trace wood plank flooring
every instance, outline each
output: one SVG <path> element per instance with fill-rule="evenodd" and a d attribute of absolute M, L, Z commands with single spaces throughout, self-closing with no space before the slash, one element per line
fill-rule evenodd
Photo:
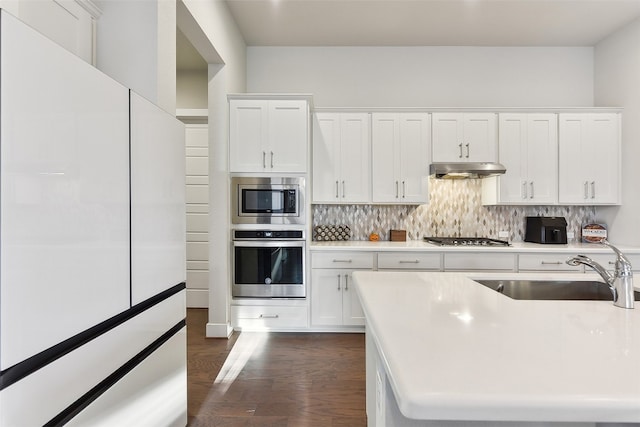
<path fill-rule="evenodd" d="M 366 427 L 365 400 L 365 355 L 363 334 L 299 333 L 234 333 L 230 340 L 205 338 L 205 326 L 207 319 L 207 309 L 187 309 L 188 371 L 188 426 L 201 427 L 245 427 Z"/>

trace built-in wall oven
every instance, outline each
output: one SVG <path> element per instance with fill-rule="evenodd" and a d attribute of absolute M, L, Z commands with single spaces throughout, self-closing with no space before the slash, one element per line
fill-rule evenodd
<path fill-rule="evenodd" d="M 304 230 L 300 229 L 270 230 L 252 230 L 234 229 L 233 234 L 233 270 L 232 297 L 263 298 L 306 298 L 305 273 L 305 247 Z"/>

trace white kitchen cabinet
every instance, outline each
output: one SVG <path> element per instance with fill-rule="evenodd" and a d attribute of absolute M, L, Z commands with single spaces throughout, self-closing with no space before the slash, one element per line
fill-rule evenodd
<path fill-rule="evenodd" d="M 557 204 L 558 166 L 558 144 L 557 115 L 550 113 L 531 114 L 508 113 L 499 115 L 499 136 L 498 161 L 506 167 L 506 173 L 498 177 L 493 177 L 483 180 L 483 204 L 523 205 L 528 204 Z"/>
<path fill-rule="evenodd" d="M 432 147 L 432 162 L 494 162 L 498 161 L 497 152 L 497 122 L 495 113 L 432 113 L 433 134 Z"/>
<path fill-rule="evenodd" d="M 231 325 L 237 330 L 259 331 L 274 330 L 281 331 L 288 330 L 303 329 L 308 327 L 308 307 L 305 305 L 275 305 L 271 306 L 267 305 L 241 305 L 231 304 L 230 311 Z"/>
<path fill-rule="evenodd" d="M 311 326 L 359 326 L 364 325 L 364 315 L 352 281 L 352 273 L 357 270 L 369 270 L 373 269 L 374 254 L 365 252 L 320 252 L 312 254 L 311 293 Z"/>
<path fill-rule="evenodd" d="M 312 199 L 314 203 L 365 203 L 371 201 L 371 184 L 370 173 L 371 169 L 370 126 L 370 113 L 339 113 L 319 112 L 314 115 L 313 138 L 313 194 Z"/>
<path fill-rule="evenodd" d="M 621 119 L 619 113 L 598 113 L 570 114 L 559 114 L 559 203 L 574 205 L 613 205 L 620 204 L 621 180 Z"/>
<path fill-rule="evenodd" d="M 546 254 L 519 254 L 518 259 L 518 271 L 537 272 L 544 271 L 567 272 L 583 272 L 583 265 L 573 266 L 566 264 L 566 260 L 572 256 L 571 254 L 563 253 L 557 254 L 550 253 Z"/>
<path fill-rule="evenodd" d="M 303 173 L 307 172 L 308 156 L 308 122 L 309 108 L 307 99 L 238 99 L 230 98 L 230 135 L 229 140 L 230 172 L 266 172 Z"/>
<path fill-rule="evenodd" d="M 373 113 L 372 118 L 372 203 L 420 204 L 428 202 L 428 175 L 430 131 L 430 116 L 426 113 Z"/>
<path fill-rule="evenodd" d="M 390 269 L 395 270 L 409 270 L 432 271 L 442 271 L 442 254 L 434 252 L 427 253 L 413 252 L 379 252 L 377 260 L 379 270 L 386 270 Z"/>
<path fill-rule="evenodd" d="M 493 253 L 471 252 L 446 252 L 444 255 L 444 271 L 481 271 L 485 270 L 496 271 L 515 271 L 516 266 L 514 253 Z"/>

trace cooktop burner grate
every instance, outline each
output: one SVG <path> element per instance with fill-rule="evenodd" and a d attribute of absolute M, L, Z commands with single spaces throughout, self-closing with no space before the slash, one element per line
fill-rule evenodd
<path fill-rule="evenodd" d="M 510 246 L 509 242 L 495 239 L 479 237 L 424 237 L 424 241 L 434 244 L 442 246 Z"/>

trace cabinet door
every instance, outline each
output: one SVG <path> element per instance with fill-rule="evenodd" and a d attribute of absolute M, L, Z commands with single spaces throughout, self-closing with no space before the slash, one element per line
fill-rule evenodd
<path fill-rule="evenodd" d="M 370 149 L 370 116 L 366 113 L 350 113 L 341 115 L 340 136 L 340 173 L 339 186 L 340 202 L 349 203 L 353 202 L 357 203 L 370 201 L 371 186 L 370 175 L 371 160 Z"/>
<path fill-rule="evenodd" d="M 429 155 L 430 127 L 430 117 L 426 114 L 419 114 L 403 114 L 400 119 L 400 193 L 400 199 L 401 203 L 426 203 L 428 199 L 428 166 L 430 162 Z M 374 175 L 378 172 L 374 168 Z"/>
<path fill-rule="evenodd" d="M 339 269 L 312 269 L 311 298 L 311 321 L 312 325 L 342 325 L 343 321 L 343 276 L 347 270 Z"/>
<path fill-rule="evenodd" d="M 401 154 L 399 114 L 373 114 L 372 119 L 372 199 L 373 203 L 398 203 L 401 193 L 400 182 L 401 178 L 400 173 L 400 160 Z"/>
<path fill-rule="evenodd" d="M 553 114 L 529 114 L 527 120 L 527 135 L 526 154 L 528 182 L 525 186 L 525 194 L 529 202 L 533 204 L 557 204 L 558 174 L 558 143 L 557 116 Z"/>
<path fill-rule="evenodd" d="M 469 113 L 464 115 L 463 124 L 463 130 L 462 153 L 464 161 L 483 162 L 493 162 L 497 161 L 497 140 L 496 117 L 495 113 Z"/>
<path fill-rule="evenodd" d="M 620 123 L 619 114 L 613 114 L 562 114 L 560 118 L 559 131 L 559 202 L 570 204 L 619 204 L 620 178 Z"/>
<path fill-rule="evenodd" d="M 268 144 L 265 148 L 267 159 L 266 170 L 273 172 L 295 172 L 304 173 L 307 169 L 308 135 L 308 113 L 307 102 L 303 100 L 271 100 L 268 105 Z"/>
<path fill-rule="evenodd" d="M 254 100 L 234 99 L 230 100 L 229 159 L 231 172 L 259 172 L 266 171 L 269 161 L 266 145 L 268 134 L 267 122 L 268 118 L 268 102 L 263 100 Z"/>
<path fill-rule="evenodd" d="M 456 113 L 432 113 L 433 126 L 432 157 L 432 162 L 460 162 L 464 161 L 463 138 L 463 118 L 462 114 Z"/>
<path fill-rule="evenodd" d="M 365 325 L 365 319 L 364 314 L 358 295 L 353 286 L 352 275 L 353 270 L 349 270 L 343 273 L 343 325 Z"/>
<path fill-rule="evenodd" d="M 332 113 L 314 113 L 313 134 L 313 163 L 312 200 L 316 203 L 336 203 L 339 199 L 339 179 L 340 157 L 340 114 Z"/>
<path fill-rule="evenodd" d="M 499 203 L 505 203 L 520 204 L 527 203 L 528 199 L 527 150 L 527 114 L 500 114 L 499 121 L 499 162 L 505 166 L 506 170 L 505 174 L 497 178 L 499 182 Z"/>

